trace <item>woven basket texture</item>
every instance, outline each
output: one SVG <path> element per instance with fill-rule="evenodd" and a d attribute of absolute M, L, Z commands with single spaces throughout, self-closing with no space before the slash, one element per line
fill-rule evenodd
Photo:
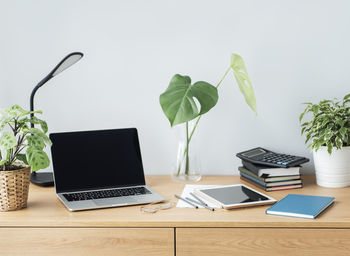
<path fill-rule="evenodd" d="M 0 211 L 8 211 L 21 209 L 27 207 L 28 193 L 29 189 L 30 177 L 30 167 L 26 167 L 21 169 L 16 170 L 4 171 L 0 171 Z"/>

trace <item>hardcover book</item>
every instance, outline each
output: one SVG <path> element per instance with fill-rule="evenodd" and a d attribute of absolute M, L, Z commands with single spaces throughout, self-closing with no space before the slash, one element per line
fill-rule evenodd
<path fill-rule="evenodd" d="M 268 192 L 272 191 L 287 190 L 291 189 L 302 188 L 302 183 L 293 185 L 287 185 L 271 187 L 266 187 L 261 184 L 258 183 L 250 179 L 246 178 L 241 175 L 240 178 L 245 181 L 249 183 L 257 186 L 263 189 Z"/>
<path fill-rule="evenodd" d="M 270 177 L 265 178 L 264 176 L 262 177 L 257 176 L 255 173 L 249 170 L 242 166 L 243 167 L 238 167 L 238 170 L 241 172 L 246 174 L 247 175 L 251 176 L 251 177 L 256 179 L 267 183 L 268 182 L 284 181 L 291 180 L 297 180 L 301 178 L 301 175 L 282 176 Z"/>
<path fill-rule="evenodd" d="M 283 176 L 300 175 L 300 166 L 294 167 L 284 168 L 272 167 L 261 165 L 254 164 L 246 161 L 242 159 L 242 163 L 244 167 L 257 175 L 257 176 L 262 177 L 268 177 Z"/>
<path fill-rule="evenodd" d="M 264 182 L 256 179 L 246 174 L 241 172 L 240 174 L 245 178 L 257 183 L 264 187 L 271 187 L 287 185 L 291 185 L 300 184 L 302 183 L 301 179 L 293 180 L 282 181 L 274 182 Z"/>

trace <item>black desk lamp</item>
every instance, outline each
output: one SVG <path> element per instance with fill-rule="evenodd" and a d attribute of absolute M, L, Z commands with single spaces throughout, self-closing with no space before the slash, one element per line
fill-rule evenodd
<path fill-rule="evenodd" d="M 83 53 L 77 52 L 73 52 L 66 56 L 48 75 L 43 79 L 39 82 L 33 90 L 30 97 L 30 110 L 34 112 L 34 96 L 37 90 L 48 81 L 52 78 L 71 66 L 81 59 L 83 57 Z M 54 186 L 53 175 L 51 172 L 47 172 L 41 173 L 32 172 L 31 175 L 31 182 L 37 185 L 46 187 L 49 186 Z M 33 128 L 35 124 L 31 123 L 31 127 Z M 35 116 L 31 113 L 31 117 Z"/>

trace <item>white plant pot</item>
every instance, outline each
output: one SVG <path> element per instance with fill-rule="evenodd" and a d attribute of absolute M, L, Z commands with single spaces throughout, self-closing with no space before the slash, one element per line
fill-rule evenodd
<path fill-rule="evenodd" d="M 331 156 L 327 151 L 327 147 L 323 146 L 316 153 L 314 150 L 313 154 L 315 167 L 316 179 L 317 184 L 324 187 L 337 188 L 350 186 L 350 146 L 344 147 L 340 150 L 334 148 Z"/>

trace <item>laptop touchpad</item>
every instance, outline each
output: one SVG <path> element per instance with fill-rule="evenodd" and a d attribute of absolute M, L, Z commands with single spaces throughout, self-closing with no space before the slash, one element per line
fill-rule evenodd
<path fill-rule="evenodd" d="M 104 199 L 96 199 L 92 201 L 98 206 L 113 205 L 123 205 L 137 203 L 137 200 L 130 198 L 108 198 Z"/>

